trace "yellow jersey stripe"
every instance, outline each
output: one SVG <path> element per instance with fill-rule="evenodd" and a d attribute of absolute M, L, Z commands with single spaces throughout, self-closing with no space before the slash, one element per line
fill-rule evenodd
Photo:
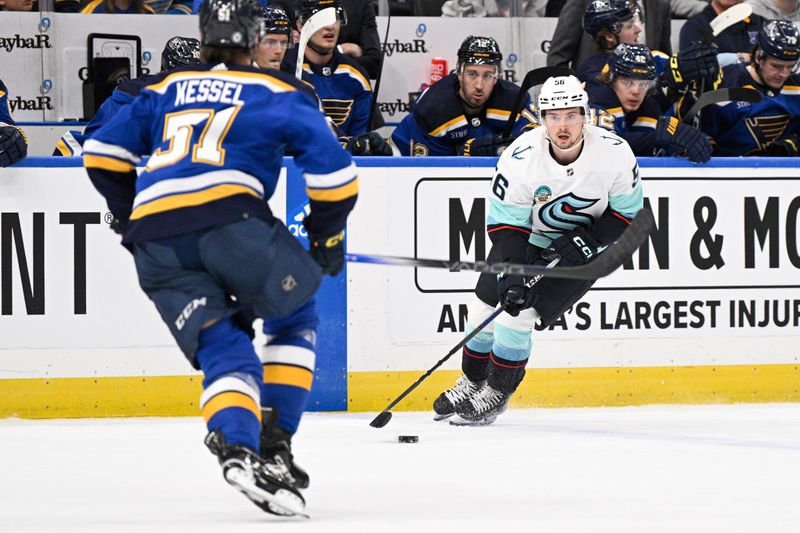
<path fill-rule="evenodd" d="M 340 64 L 336 69 L 335 73 L 340 73 L 340 71 L 344 71 L 353 78 L 360 82 L 365 91 L 372 91 L 371 86 L 369 82 L 362 74 L 359 70 L 354 67 L 350 65 L 344 64 Z"/>
<path fill-rule="evenodd" d="M 263 366 L 263 382 L 266 384 L 288 385 L 310 390 L 313 379 L 313 373 L 307 369 L 294 366 L 275 364 L 271 364 Z"/>
<path fill-rule="evenodd" d="M 99 5 L 105 1 L 103 0 L 93 0 L 93 1 L 86 5 L 80 12 L 80 13 L 85 14 L 89 14 L 93 13 L 93 10 Z"/>
<path fill-rule="evenodd" d="M 250 188 L 245 186 L 233 184 L 223 184 L 204 190 L 191 193 L 179 194 L 163 197 L 141 205 L 132 212 L 130 219 L 134 220 L 158 213 L 186 207 L 197 206 L 239 194 L 247 194 L 257 198 L 261 198 L 258 194 Z"/>
<path fill-rule="evenodd" d="M 96 168 L 116 172 L 128 172 L 133 170 L 134 166 L 132 163 L 109 157 L 94 155 L 84 155 L 83 159 L 84 167 L 87 168 Z"/>
<path fill-rule="evenodd" d="M 634 122 L 633 126 L 638 126 L 656 128 L 657 126 L 657 119 L 649 117 L 640 117 Z"/>
<path fill-rule="evenodd" d="M 66 156 L 71 156 L 72 154 L 71 150 L 69 148 L 66 144 L 63 139 L 59 139 L 59 140 L 56 145 L 56 148 L 61 155 Z"/>
<path fill-rule="evenodd" d="M 245 409 L 253 413 L 260 422 L 261 420 L 261 413 L 260 406 L 249 396 L 240 392 L 231 391 L 221 393 L 210 399 L 202 408 L 202 414 L 207 424 L 215 414 L 225 409 L 232 408 L 240 408 Z"/>
<path fill-rule="evenodd" d="M 226 81 L 232 81 L 249 84 L 258 84 L 263 85 L 277 92 L 290 91 L 297 90 L 291 85 L 265 73 L 259 73 L 228 70 L 209 70 L 207 71 L 182 71 L 169 75 L 160 82 L 144 87 L 147 89 L 161 93 L 165 92 L 171 84 L 182 81 L 196 79 L 216 79 Z"/>
<path fill-rule="evenodd" d="M 446 132 L 449 129 L 462 124 L 460 123 L 466 124 L 466 118 L 464 115 L 460 115 L 443 124 L 427 134 L 434 137 L 439 136 Z"/>
<path fill-rule="evenodd" d="M 339 201 L 358 195 L 358 179 L 356 178 L 350 182 L 340 187 L 325 189 L 315 189 L 307 187 L 306 189 L 307 195 L 310 200 L 329 202 Z"/>

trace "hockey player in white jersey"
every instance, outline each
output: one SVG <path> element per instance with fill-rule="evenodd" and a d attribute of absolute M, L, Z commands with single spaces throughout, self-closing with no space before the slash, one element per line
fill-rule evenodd
<path fill-rule="evenodd" d="M 587 95 L 578 79 L 570 76 L 549 78 L 543 86 L 537 103 L 544 126 L 522 134 L 501 155 L 488 193 L 490 208 L 486 226 L 493 245 L 487 260 L 565 266 L 585 264 L 593 259 L 620 236 L 643 204 L 643 194 L 637 162 L 627 142 L 612 132 L 587 124 Z M 532 336 L 536 321 L 548 327 L 586 293 L 594 282 L 553 278 L 533 278 L 515 275 L 499 276 L 481 274 L 468 313 L 470 330 L 483 321 L 501 304 L 506 310 L 498 319 L 467 343 L 462 352 L 462 375 L 454 386 L 440 395 L 434 402 L 435 420 L 451 418 L 450 423 L 458 425 L 489 425 L 505 410 L 510 399 L 522 380 L 533 347 Z"/>

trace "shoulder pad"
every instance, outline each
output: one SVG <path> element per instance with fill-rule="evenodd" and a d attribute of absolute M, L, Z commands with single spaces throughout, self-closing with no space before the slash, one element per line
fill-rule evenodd
<path fill-rule="evenodd" d="M 485 107 L 489 108 L 500 109 L 506 111 L 511 111 L 520 89 L 520 87 L 513 83 L 505 80 L 498 80 Z"/>
<path fill-rule="evenodd" d="M 450 74 L 428 88 L 413 106 L 412 113 L 414 120 L 423 131 L 430 132 L 458 117 L 463 115 L 463 109 L 457 94 L 457 78 L 455 74 Z"/>

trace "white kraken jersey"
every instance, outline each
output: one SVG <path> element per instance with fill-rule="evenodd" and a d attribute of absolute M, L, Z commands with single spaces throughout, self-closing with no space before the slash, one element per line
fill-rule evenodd
<path fill-rule="evenodd" d="M 529 242 L 540 247 L 547 247 L 552 240 L 578 226 L 589 227 L 609 208 L 626 218 L 632 218 L 643 205 L 643 196 L 637 161 L 627 142 L 612 132 L 593 126 L 586 126 L 583 148 L 577 160 L 568 165 L 561 165 L 551 155 L 545 127 L 536 128 L 521 135 L 501 154 L 491 186 L 488 225 L 508 225 L 531 230 Z"/>

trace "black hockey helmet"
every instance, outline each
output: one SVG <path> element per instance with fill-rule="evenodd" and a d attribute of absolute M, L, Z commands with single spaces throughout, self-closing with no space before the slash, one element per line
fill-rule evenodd
<path fill-rule="evenodd" d="M 175 36 L 169 39 L 165 45 L 161 57 L 161 71 L 171 70 L 180 67 L 200 63 L 200 44 L 199 40 L 188 37 Z"/>
<path fill-rule="evenodd" d="M 631 44 L 621 43 L 615 49 L 608 61 L 611 79 L 618 77 L 647 80 L 651 81 L 656 79 L 656 65 L 651 52 L 647 46 L 640 44 Z"/>
<path fill-rule="evenodd" d="M 265 34 L 281 34 L 288 35 L 290 46 L 292 42 L 292 31 L 291 22 L 288 16 L 284 10 L 270 5 L 266 5 L 261 7 L 261 12 L 265 27 Z"/>
<path fill-rule="evenodd" d="M 469 35 L 462 43 L 457 53 L 457 72 L 460 73 L 466 64 L 481 65 L 493 65 L 500 69 L 503 57 L 498 44 L 493 38 L 489 37 L 474 36 Z"/>
<path fill-rule="evenodd" d="M 789 61 L 795 61 L 800 59 L 800 34 L 795 24 L 789 21 L 781 20 L 773 20 L 767 22 L 758 33 L 757 38 L 757 44 L 759 49 L 769 56 L 780 60 Z"/>
<path fill-rule="evenodd" d="M 619 33 L 622 27 L 622 23 L 634 17 L 639 13 L 639 9 L 636 3 L 631 0 L 592 0 L 585 8 L 583 20 L 583 27 L 586 32 L 596 39 L 599 33 L 602 29 L 606 29 L 615 35 Z"/>
<path fill-rule="evenodd" d="M 261 14 L 261 7 L 258 0 L 205 0 L 202 4 L 199 17 L 202 45 L 233 48 L 253 49 L 264 35 L 264 26 Z"/>
<path fill-rule="evenodd" d="M 336 11 L 337 19 L 343 27 L 347 25 L 347 16 L 340 0 L 300 0 L 296 3 L 297 9 L 297 15 L 299 20 L 303 23 L 316 13 L 324 9 L 333 7 Z"/>

